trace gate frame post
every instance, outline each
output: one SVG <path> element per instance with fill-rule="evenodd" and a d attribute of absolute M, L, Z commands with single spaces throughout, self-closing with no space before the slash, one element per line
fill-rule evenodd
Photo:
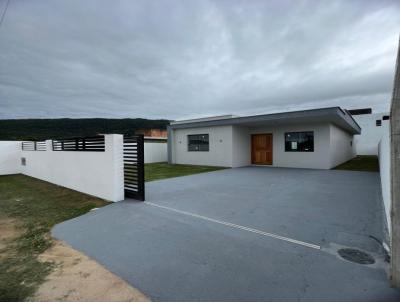
<path fill-rule="evenodd" d="M 144 135 L 138 135 L 138 171 L 139 182 L 138 184 L 139 192 L 142 192 L 142 196 L 141 200 L 145 202 L 145 174 L 144 165 L 145 167 L 144 160 Z M 140 144 L 141 147 L 139 147 Z"/>
<path fill-rule="evenodd" d="M 112 201 L 119 201 L 124 200 L 125 196 L 124 195 L 124 187 L 123 148 L 123 135 L 117 134 L 104 134 L 105 144 L 105 153 L 107 153 L 111 167 L 112 174 L 112 178 L 113 196 Z"/>

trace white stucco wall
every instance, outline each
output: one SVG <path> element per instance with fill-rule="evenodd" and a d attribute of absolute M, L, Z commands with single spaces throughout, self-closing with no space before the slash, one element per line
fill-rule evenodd
<path fill-rule="evenodd" d="M 391 214 L 390 216 L 391 208 L 391 186 L 390 181 L 391 183 L 391 168 L 390 170 L 391 165 L 390 146 L 390 138 L 389 127 L 386 127 L 378 148 L 378 154 L 380 171 L 380 175 L 382 196 L 383 201 L 384 205 L 385 214 L 388 226 L 389 235 L 391 235 Z"/>
<path fill-rule="evenodd" d="M 173 137 L 171 141 L 172 145 L 172 163 L 181 164 L 203 165 L 232 167 L 232 126 L 220 126 L 218 127 L 192 128 L 190 129 L 177 129 L 173 131 Z M 192 134 L 209 134 L 209 151 L 188 151 L 188 140 L 187 136 Z"/>
<path fill-rule="evenodd" d="M 387 127 L 390 122 L 389 120 L 383 120 L 381 119 L 385 115 L 389 115 L 389 113 L 373 113 L 375 114 L 355 115 L 353 117 L 360 126 L 362 130 L 361 135 L 354 136 L 354 140 L 355 150 L 357 155 L 378 155 L 378 144 L 382 137 L 385 131 L 384 127 Z M 376 126 L 376 120 L 382 120 L 382 124 L 382 126 Z"/>
<path fill-rule="evenodd" d="M 46 141 L 47 147 L 47 151 L 21 151 L 21 157 L 26 157 L 26 167 L 19 164 L 22 173 L 37 178 L 78 191 L 112 201 L 124 200 L 123 169 L 123 139 L 122 135 L 105 135 L 105 152 L 98 152 L 52 151 L 51 140 Z"/>
<path fill-rule="evenodd" d="M 165 162 L 168 160 L 167 147 L 167 142 L 165 141 L 158 142 L 150 141 L 146 141 L 145 139 L 144 146 L 144 159 L 145 163 Z"/>
<path fill-rule="evenodd" d="M 17 141 L 0 141 L 0 175 L 16 174 L 21 173 L 21 142 Z"/>
<path fill-rule="evenodd" d="M 232 167 L 236 167 L 247 166 L 251 164 L 251 138 L 249 133 L 249 129 L 246 127 L 233 126 L 232 139 Z"/>
<path fill-rule="evenodd" d="M 354 138 L 357 137 L 352 135 L 338 127 L 332 124 L 330 126 L 330 147 L 329 151 L 330 159 L 330 168 L 332 168 L 351 159 L 356 155 L 355 151 L 354 142 Z"/>
<path fill-rule="evenodd" d="M 305 168 L 322 169 L 330 169 L 329 152 L 329 141 L 330 129 L 329 124 L 295 124 L 291 125 L 287 125 L 270 127 L 265 127 L 249 128 L 249 134 L 264 133 L 272 133 L 273 137 L 273 166 L 280 167 Z M 314 152 L 285 152 L 285 132 L 298 132 L 300 131 L 314 131 Z"/>

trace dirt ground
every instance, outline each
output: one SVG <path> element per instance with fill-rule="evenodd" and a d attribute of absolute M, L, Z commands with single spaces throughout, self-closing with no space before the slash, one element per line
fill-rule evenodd
<path fill-rule="evenodd" d="M 0 250 L 4 249 L 9 241 L 14 238 L 18 235 L 18 231 L 16 227 L 15 228 L 15 223 L 14 219 L 0 217 Z"/>
<path fill-rule="evenodd" d="M 45 282 L 41 284 L 33 297 L 26 300 L 36 302 L 51 302 L 55 301 L 70 302 L 84 302 L 88 301 L 105 302 L 147 302 L 151 301 L 140 292 L 87 256 L 75 250 L 63 242 L 54 240 L 53 246 L 49 249 L 39 256 L 39 260 L 49 262 L 55 263 L 54 269 L 47 277 Z M 4 217 L 0 217 L 0 251 L 7 247 L 8 243 L 19 235 L 21 230 L 17 228 L 17 224 L 15 219 Z M 0 260 L 12 251 L 8 250 L 0 253 Z"/>
<path fill-rule="evenodd" d="M 41 285 L 35 295 L 30 301 L 39 302 L 55 301 L 74 302 L 92 301 L 101 302 L 116 302 L 129 301 L 140 302 L 151 301 L 140 292 L 90 258 L 79 252 L 73 249 L 65 243 L 60 241 L 55 241 L 53 246 L 38 257 L 42 261 L 50 261 L 56 264 L 54 271 L 47 277 L 45 282 Z"/>

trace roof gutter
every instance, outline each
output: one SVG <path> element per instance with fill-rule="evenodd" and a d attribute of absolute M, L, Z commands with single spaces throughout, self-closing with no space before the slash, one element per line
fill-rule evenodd
<path fill-rule="evenodd" d="M 302 119 L 311 118 L 335 117 L 340 117 L 347 126 L 347 130 L 355 134 L 361 134 L 361 128 L 353 118 L 345 111 L 338 107 L 330 107 L 326 108 L 290 112 L 278 113 L 252 116 L 238 117 L 227 119 L 193 122 L 188 121 L 187 123 L 171 124 L 169 129 L 183 129 L 188 128 L 209 127 L 216 126 L 237 125 L 255 122 L 271 122 L 294 118 Z"/>

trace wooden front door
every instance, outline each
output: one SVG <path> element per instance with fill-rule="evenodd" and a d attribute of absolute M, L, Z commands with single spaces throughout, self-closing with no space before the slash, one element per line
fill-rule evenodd
<path fill-rule="evenodd" d="M 252 164 L 265 165 L 272 165 L 272 154 L 273 156 L 272 148 L 273 142 L 272 138 L 272 134 L 253 134 L 252 137 Z"/>

